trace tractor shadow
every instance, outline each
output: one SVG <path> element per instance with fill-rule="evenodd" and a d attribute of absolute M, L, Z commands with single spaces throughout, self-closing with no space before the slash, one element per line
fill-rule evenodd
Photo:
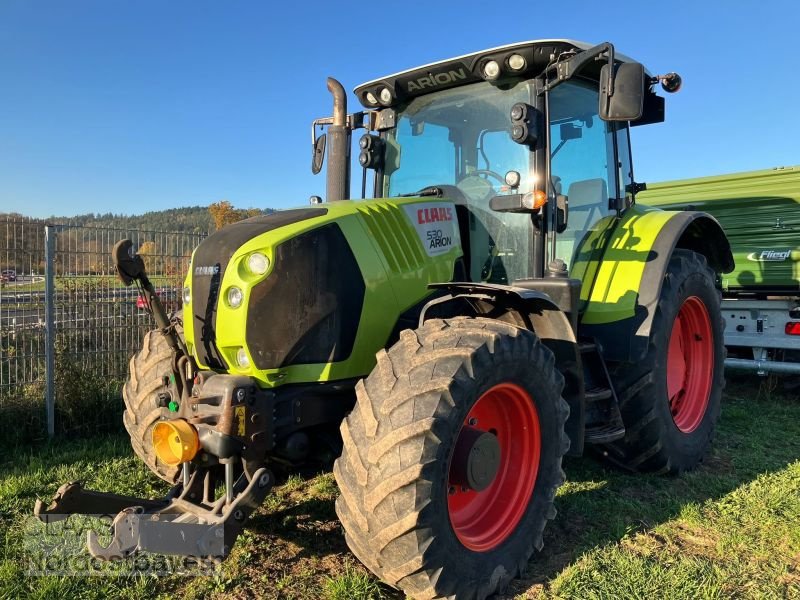
<path fill-rule="evenodd" d="M 500 598 L 511 598 L 532 588 L 545 588 L 551 580 L 588 551 L 617 543 L 627 536 L 647 530 L 678 517 L 687 504 L 701 505 L 706 501 L 719 499 L 762 474 L 780 471 L 800 457 L 800 395 L 789 381 L 761 380 L 752 375 L 729 377 L 720 420 L 710 453 L 698 468 L 680 476 L 663 476 L 626 473 L 605 463 L 599 457 L 567 458 L 563 466 L 568 480 L 556 497 L 558 515 L 545 530 L 543 551 L 533 556 L 526 571 Z"/>

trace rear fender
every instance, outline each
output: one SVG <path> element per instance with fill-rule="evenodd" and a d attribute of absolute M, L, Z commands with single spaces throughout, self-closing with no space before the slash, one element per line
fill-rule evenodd
<path fill-rule="evenodd" d="M 567 316 L 548 295 L 539 291 L 511 286 L 466 282 L 434 283 L 428 287 L 444 293 L 426 303 L 420 314 L 420 326 L 436 306 L 439 314 L 444 304 L 451 304 L 458 312 L 447 316 L 460 314 L 497 319 L 534 332 L 555 355 L 555 366 L 566 379 L 562 395 L 569 405 L 570 413 L 565 428 L 572 444 L 567 454 L 577 456 L 583 454 L 584 429 L 585 425 L 584 384 L 581 357 L 573 329 Z M 463 312 L 464 300 L 470 308 L 469 313 Z"/>
<path fill-rule="evenodd" d="M 596 274 L 592 280 L 584 279 L 581 295 L 580 335 L 596 339 L 600 344 L 605 360 L 633 362 L 641 359 L 647 351 L 653 318 L 670 258 L 675 248 L 692 250 L 705 256 L 711 267 L 718 273 L 730 272 L 734 266 L 730 245 L 719 223 L 707 213 L 691 211 L 680 212 L 656 210 L 640 206 L 630 208 L 614 229 L 602 255 L 592 269 L 585 270 Z M 578 253 L 578 260 L 590 254 L 581 248 Z"/>

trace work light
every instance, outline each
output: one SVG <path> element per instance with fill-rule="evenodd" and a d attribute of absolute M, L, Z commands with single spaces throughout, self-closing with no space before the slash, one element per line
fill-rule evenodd
<path fill-rule="evenodd" d="M 525 58 L 519 54 L 512 54 L 507 60 L 507 64 L 510 69 L 515 71 L 519 71 L 525 68 L 526 64 Z"/>
<path fill-rule="evenodd" d="M 380 102 L 385 105 L 391 104 L 393 97 L 392 92 L 387 87 L 383 87 L 379 93 Z"/>
<path fill-rule="evenodd" d="M 483 67 L 483 74 L 485 79 L 490 80 L 494 80 L 498 78 L 500 74 L 500 67 L 498 63 L 494 60 L 490 60 L 485 63 Z"/>

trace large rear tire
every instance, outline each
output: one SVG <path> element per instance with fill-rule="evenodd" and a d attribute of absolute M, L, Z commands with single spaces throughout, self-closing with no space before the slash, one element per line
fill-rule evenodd
<path fill-rule="evenodd" d="M 607 456 L 611 461 L 631 470 L 646 472 L 679 473 L 694 468 L 708 452 L 720 412 L 721 396 L 724 385 L 724 322 L 721 315 L 720 294 L 715 283 L 715 274 L 703 256 L 692 251 L 677 249 L 671 257 L 653 321 L 647 356 L 637 363 L 621 363 L 610 365 L 612 378 L 618 392 L 626 436 L 621 440 L 606 446 Z"/>
<path fill-rule="evenodd" d="M 531 332 L 489 319 L 430 320 L 416 331 L 405 330 L 390 351 L 379 351 L 375 370 L 357 385 L 357 405 L 341 426 L 344 448 L 333 469 L 341 494 L 335 505 L 351 550 L 379 578 L 415 598 L 482 599 L 502 589 L 524 568 L 534 549 L 541 549 L 543 528 L 555 515 L 553 501 L 557 487 L 563 482 L 562 457 L 570 445 L 564 429 L 569 407 L 561 397 L 563 378 L 555 368 L 553 355 Z"/>
<path fill-rule="evenodd" d="M 131 358 L 129 366 L 129 376 L 123 388 L 123 397 L 125 404 L 125 410 L 123 414 L 123 421 L 135 453 L 156 475 L 170 483 L 175 483 L 179 473 L 178 467 L 171 467 L 158 461 L 152 446 L 151 431 L 156 422 L 170 414 L 167 408 L 158 408 L 154 402 L 156 391 L 163 386 L 163 376 L 172 374 L 172 352 L 162 334 L 156 330 L 150 330 L 145 335 L 141 350 Z M 180 327 L 178 331 L 182 335 Z"/>

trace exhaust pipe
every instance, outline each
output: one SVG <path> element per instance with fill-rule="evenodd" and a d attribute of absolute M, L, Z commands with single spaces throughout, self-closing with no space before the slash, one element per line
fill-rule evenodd
<path fill-rule="evenodd" d="M 328 158 L 326 186 L 326 198 L 329 202 L 349 199 L 350 177 L 350 131 L 347 126 L 347 100 L 345 91 L 341 83 L 330 76 L 327 80 L 327 88 L 333 96 L 334 105 L 333 110 L 333 124 L 329 126 L 327 132 L 329 153 Z"/>

